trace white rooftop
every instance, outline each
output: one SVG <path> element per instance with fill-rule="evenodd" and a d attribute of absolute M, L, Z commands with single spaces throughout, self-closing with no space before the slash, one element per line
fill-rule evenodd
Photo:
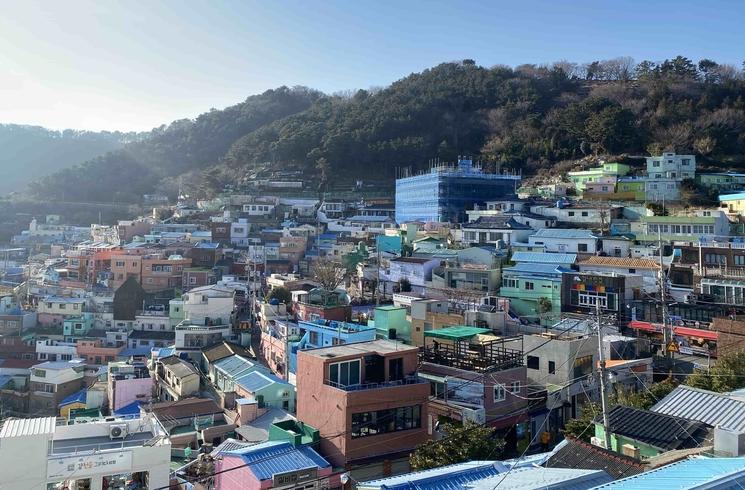
<path fill-rule="evenodd" d="M 56 417 L 44 417 L 40 418 L 16 419 L 7 419 L 0 430 L 0 438 L 29 436 L 47 434 L 54 434 L 56 423 Z"/>

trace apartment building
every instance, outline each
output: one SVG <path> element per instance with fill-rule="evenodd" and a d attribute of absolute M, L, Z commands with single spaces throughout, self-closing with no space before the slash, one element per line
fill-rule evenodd
<path fill-rule="evenodd" d="M 158 396 L 161 401 L 176 401 L 187 397 L 194 396 L 199 394 L 200 378 L 198 371 L 191 363 L 174 356 L 170 356 L 160 359 L 156 362 L 155 375 Z"/>
<path fill-rule="evenodd" d="M 85 298 L 76 298 L 48 296 L 39 300 L 37 307 L 37 316 L 39 325 L 49 327 L 54 326 L 61 327 L 67 318 L 80 316 L 85 308 L 86 302 Z"/>
<path fill-rule="evenodd" d="M 191 266 L 191 259 L 176 254 L 167 256 L 159 254 L 138 255 L 131 254 L 120 254 L 112 256 L 111 273 L 111 287 L 116 290 L 131 276 L 148 292 L 155 292 L 182 286 L 184 268 Z"/>
<path fill-rule="evenodd" d="M 152 399 L 154 382 L 146 365 L 142 362 L 137 362 L 121 361 L 119 362 L 109 362 L 108 367 L 107 391 L 109 407 L 112 412 L 120 409 L 135 402 L 147 403 Z"/>
<path fill-rule="evenodd" d="M 428 412 L 429 384 L 416 376 L 418 348 L 387 340 L 372 341 L 306 350 L 298 352 L 297 385 L 297 417 L 301 422 L 320 428 L 320 452 L 336 466 L 344 466 L 364 459 L 387 458 L 408 454 L 411 450 L 428 439 Z"/>

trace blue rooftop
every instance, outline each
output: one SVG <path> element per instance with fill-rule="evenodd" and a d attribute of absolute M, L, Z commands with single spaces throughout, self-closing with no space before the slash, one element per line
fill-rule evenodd
<path fill-rule="evenodd" d="M 738 192 L 740 193 L 724 194 L 720 194 L 719 197 L 719 201 L 743 200 L 745 200 L 745 192 Z"/>
<path fill-rule="evenodd" d="M 274 475 L 312 468 L 329 468 L 331 465 L 313 449 L 307 446 L 293 447 L 288 441 L 272 441 L 225 453 L 227 455 L 234 455 L 242 458 L 248 468 L 259 481 L 271 480 Z"/>
<path fill-rule="evenodd" d="M 528 263 L 557 264 L 572 264 L 576 262 L 577 254 L 573 253 L 561 253 L 539 252 L 533 252 L 517 251 L 513 253 L 511 260 L 517 263 L 521 262 Z"/>
<path fill-rule="evenodd" d="M 219 243 L 207 242 L 199 242 L 195 247 L 195 248 L 200 249 L 218 249 L 220 245 Z M 194 236 L 194 234 L 191 235 Z"/>
<path fill-rule="evenodd" d="M 66 397 L 62 401 L 58 406 L 60 407 L 74 403 L 86 403 L 87 395 L 87 391 L 84 389 Z"/>
<path fill-rule="evenodd" d="M 264 368 L 262 366 L 238 355 L 233 355 L 231 356 L 220 360 L 214 363 L 214 368 L 231 377 L 236 377 L 253 368 Z"/>
<path fill-rule="evenodd" d="M 503 269 L 503 274 L 520 274 L 551 275 L 555 276 L 560 275 L 564 272 L 570 271 L 570 269 L 562 267 L 556 264 L 534 263 L 528 263 L 522 262 L 512 267 Z"/>
<path fill-rule="evenodd" d="M 12 376 L 10 375 L 0 375 L 0 388 L 1 388 L 5 387 L 12 378 Z"/>
<path fill-rule="evenodd" d="M 627 489 L 631 490 L 640 489 L 670 490 L 715 489 L 742 489 L 745 482 L 745 458 L 713 458 L 693 457 L 688 459 L 671 464 L 633 476 L 621 479 L 595 488 L 600 489 Z"/>
<path fill-rule="evenodd" d="M 427 470 L 410 473 L 398 476 L 363 482 L 358 485 L 358 489 L 371 490 L 375 489 L 386 490 L 412 489 L 423 490 L 460 490 L 469 483 L 504 473 L 509 469 L 496 461 L 471 461 Z"/>
<path fill-rule="evenodd" d="M 254 371 L 235 380 L 234 382 L 250 392 L 255 392 L 273 384 L 283 384 L 288 385 L 290 384 L 272 374 L 266 375 L 258 371 Z"/>
<path fill-rule="evenodd" d="M 136 400 L 129 404 L 122 407 L 114 412 L 114 415 L 119 416 L 125 416 L 140 415 L 140 402 Z"/>

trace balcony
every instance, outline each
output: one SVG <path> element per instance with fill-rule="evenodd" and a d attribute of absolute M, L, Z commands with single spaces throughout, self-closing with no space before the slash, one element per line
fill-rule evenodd
<path fill-rule="evenodd" d="M 420 353 L 421 361 L 439 365 L 446 366 L 473 372 L 487 373 L 523 366 L 523 352 L 519 349 L 513 349 L 505 347 L 505 342 L 515 339 L 499 339 L 497 340 L 474 344 L 462 341 L 451 343 L 436 343 L 432 346 L 423 347 Z"/>
<path fill-rule="evenodd" d="M 415 375 L 409 375 L 400 380 L 384 382 L 380 382 L 362 383 L 350 385 L 346 385 L 334 382 L 326 379 L 325 384 L 341 390 L 349 392 L 379 389 L 396 387 L 410 385 L 429 383 L 429 381 L 422 379 Z"/>

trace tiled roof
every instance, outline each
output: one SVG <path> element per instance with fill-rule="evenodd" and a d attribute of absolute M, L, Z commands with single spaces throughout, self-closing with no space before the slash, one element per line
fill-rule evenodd
<path fill-rule="evenodd" d="M 500 474 L 505 472 L 509 469 L 497 461 L 470 461 L 406 474 L 398 476 L 358 483 L 358 489 L 365 490 L 383 489 L 388 490 L 401 490 L 413 488 L 420 490 L 452 490 L 461 489 L 469 483 Z"/>
<path fill-rule="evenodd" d="M 131 339 L 141 339 L 164 340 L 171 340 L 175 339 L 175 333 L 166 331 L 135 330 L 131 332 L 128 338 Z"/>
<path fill-rule="evenodd" d="M 722 489 L 727 488 L 742 488 L 745 481 L 745 458 L 715 458 L 693 457 L 666 466 L 597 487 L 597 490 L 605 489 L 632 490 L 678 490 L 712 488 Z"/>
<path fill-rule="evenodd" d="M 330 464 L 314 450 L 307 446 L 294 447 L 290 443 L 283 441 L 272 441 L 223 454 L 241 457 L 248 468 L 259 481 L 271 480 L 274 475 L 310 468 L 329 468 Z"/>
<path fill-rule="evenodd" d="M 152 411 L 159 417 L 172 417 L 178 419 L 190 417 L 222 413 L 223 411 L 213 400 L 204 398 L 187 398 L 182 400 L 158 403 L 153 406 Z"/>
<path fill-rule="evenodd" d="M 705 423 L 711 426 L 718 426 L 739 431 L 745 431 L 745 401 L 722 394 L 681 385 L 677 387 L 669 394 L 653 406 L 650 410 L 654 412 L 680 417 Z"/>
<path fill-rule="evenodd" d="M 616 479 L 634 475 L 644 471 L 644 467 L 641 462 L 627 456 L 575 439 L 567 438 L 565 445 L 556 451 L 546 462 L 545 466 L 551 468 L 574 468 L 602 470 Z"/>
<path fill-rule="evenodd" d="M 56 426 L 56 417 L 45 417 L 41 418 L 15 419 L 7 419 L 0 430 L 0 438 L 9 437 L 21 437 L 33 435 L 49 434 L 53 434 Z"/>
<path fill-rule="evenodd" d="M 709 432 L 706 424 L 681 418 L 649 411 L 631 408 L 619 405 L 613 408 L 608 415 L 611 432 L 624 436 L 665 451 L 695 447 L 701 444 Z M 601 423 L 603 419 L 599 418 L 595 423 Z"/>
<path fill-rule="evenodd" d="M 38 364 L 38 360 L 34 359 L 17 359 L 12 358 L 0 360 L 0 367 L 4 368 L 15 369 L 27 369 L 33 366 Z"/>
<path fill-rule="evenodd" d="M 464 224 L 462 228 L 485 229 L 508 229 L 531 230 L 530 226 L 518 222 L 511 216 L 483 216 L 472 222 Z"/>
<path fill-rule="evenodd" d="M 251 351 L 237 344 L 225 341 L 223 341 L 214 345 L 207 347 L 202 350 L 203 356 L 211 363 L 237 354 L 246 357 L 253 357 Z"/>
<path fill-rule="evenodd" d="M 624 268 L 647 269 L 659 269 L 660 267 L 658 262 L 652 259 L 636 258 L 608 257 L 598 256 L 592 256 L 577 263 L 581 266 L 598 266 Z"/>

